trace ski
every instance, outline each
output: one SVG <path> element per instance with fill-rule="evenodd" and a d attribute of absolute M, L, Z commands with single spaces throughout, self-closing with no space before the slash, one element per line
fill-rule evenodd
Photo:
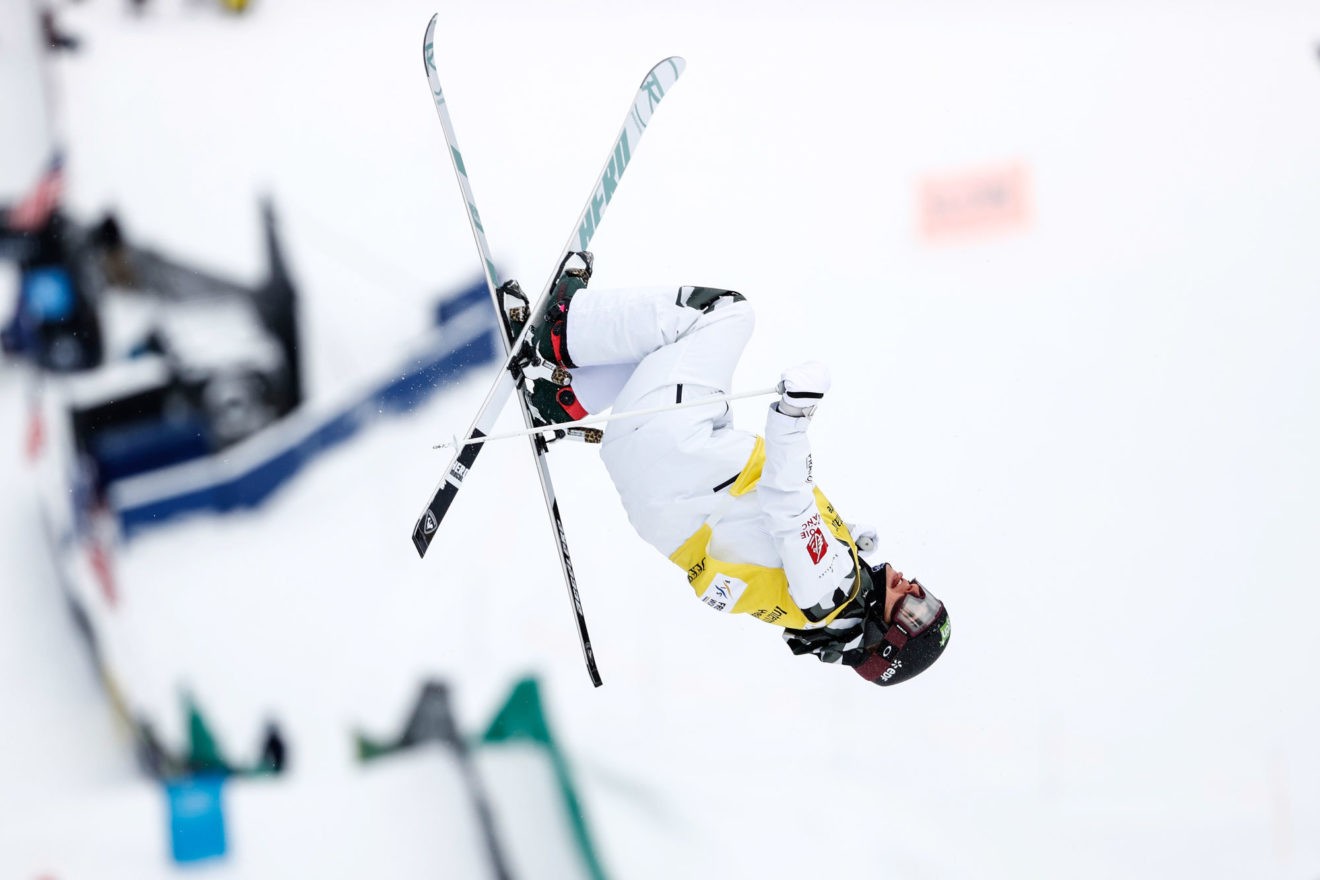
<path fill-rule="evenodd" d="M 514 394 L 518 385 L 514 355 L 535 323 L 529 319 L 515 339 L 498 292 L 500 283 L 472 192 L 434 62 L 434 34 L 438 16 L 433 16 L 426 30 L 423 50 L 425 70 L 467 211 L 487 286 L 506 331 L 501 337 L 505 347 L 505 361 L 465 437 L 469 441 L 489 434 L 509 396 Z M 673 56 L 654 66 L 639 86 L 619 134 L 564 247 L 556 265 L 561 266 L 569 252 L 588 249 L 591 240 L 655 108 L 681 74 L 686 62 Z M 564 530 L 545 456 L 549 446 L 541 436 L 530 437 L 546 508 L 549 515 L 589 674 L 595 687 L 602 684 L 594 656 Z M 424 555 L 482 447 L 480 443 L 460 447 L 413 529 L 412 540 L 420 556 Z M 557 272 L 551 276 L 528 315 L 538 315 L 555 283 Z M 526 426 L 532 427 L 535 423 L 526 398 L 517 394 Z"/>

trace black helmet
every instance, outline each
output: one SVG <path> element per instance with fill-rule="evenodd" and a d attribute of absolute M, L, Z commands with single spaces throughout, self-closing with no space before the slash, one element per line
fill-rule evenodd
<path fill-rule="evenodd" d="M 880 637 L 867 650 L 866 659 L 854 668 L 860 676 L 881 686 L 889 686 L 908 680 L 931 666 L 946 649 L 950 635 L 949 615 L 942 602 L 920 583 L 915 581 L 921 588 L 921 595 L 909 594 L 900 598 L 893 608 L 890 624 L 883 623 L 883 613 L 878 613 L 867 621 L 867 629 L 878 628 Z M 885 563 L 870 569 L 873 593 L 872 607 L 878 612 L 882 612 L 887 579 L 885 569 L 889 565 Z"/>

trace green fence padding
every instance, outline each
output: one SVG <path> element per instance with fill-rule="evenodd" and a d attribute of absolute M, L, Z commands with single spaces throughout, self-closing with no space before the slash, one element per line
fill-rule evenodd
<path fill-rule="evenodd" d="M 607 880 L 593 843 L 567 761 L 555 743 L 543 708 L 538 681 L 528 676 L 517 683 L 502 708 L 498 711 L 481 739 L 482 745 L 521 740 L 533 742 L 545 748 L 549 756 L 580 854 L 593 880 Z"/>
<path fill-rule="evenodd" d="M 228 774 L 233 772 L 232 766 L 224 759 L 215 736 L 203 716 L 199 707 L 191 694 L 186 694 L 184 699 L 187 716 L 188 740 L 189 744 L 186 760 L 187 769 L 193 773 L 206 772 Z"/>

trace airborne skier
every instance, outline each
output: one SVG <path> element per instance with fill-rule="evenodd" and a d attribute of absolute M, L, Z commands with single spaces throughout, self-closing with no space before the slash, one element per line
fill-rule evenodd
<path fill-rule="evenodd" d="M 719 611 L 750 614 L 782 627 L 792 652 L 854 667 L 866 679 L 887 686 L 913 677 L 937 660 L 949 640 L 948 615 L 938 598 L 888 564 L 871 565 L 858 553 L 875 549 L 875 530 L 847 524 L 813 484 L 806 428 L 830 382 L 819 364 L 806 364 L 783 373 L 780 400 L 769 409 L 764 438 L 732 428 L 724 402 L 627 418 L 606 431 L 601 456 L 640 535 L 685 570 L 698 597 Z M 695 287 L 648 289 L 605 294 L 585 291 L 591 272 L 590 241 L 655 110 L 686 65 L 677 55 L 662 60 L 645 75 L 549 284 L 533 304 L 513 280 L 500 285 L 433 59 L 437 16 L 431 17 L 423 42 L 424 67 L 492 298 L 505 315 L 505 362 L 458 450 L 412 529 L 412 544 L 424 557 L 510 394 L 522 388 L 521 410 L 529 426 L 561 425 L 610 406 L 618 413 L 712 396 L 728 391 L 734 367 L 752 331 L 753 315 L 744 297 L 734 291 Z M 531 445 L 589 675 L 597 687 L 601 683 L 546 462 L 547 441 L 535 436 Z M 519 298 L 524 306 L 506 309 L 509 298 Z"/>
<path fill-rule="evenodd" d="M 876 530 L 846 522 L 814 484 L 807 429 L 831 382 L 823 364 L 806 363 L 783 371 L 779 399 L 769 406 L 763 437 L 733 427 L 726 402 L 617 418 L 605 432 L 600 454 L 632 524 L 640 536 L 686 572 L 688 582 L 702 602 L 723 613 L 746 613 L 782 628 L 790 650 L 854 668 L 864 678 L 885 687 L 914 677 L 935 662 L 949 643 L 950 625 L 945 605 L 926 588 L 887 563 L 871 564 L 861 556 L 876 550 Z M 531 359 L 558 368 L 554 377 L 528 378 L 524 390 L 539 421 L 559 425 L 611 407 L 617 415 L 729 393 L 734 368 L 753 330 L 754 316 L 750 303 L 737 291 L 703 287 L 663 287 L 612 291 L 586 290 L 592 267 L 590 253 L 576 253 L 562 271 L 543 312 L 530 331 Z"/>

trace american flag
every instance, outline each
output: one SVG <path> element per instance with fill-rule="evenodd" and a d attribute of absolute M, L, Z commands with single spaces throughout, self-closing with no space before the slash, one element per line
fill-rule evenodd
<path fill-rule="evenodd" d="M 7 225 L 12 230 L 20 232 L 36 232 L 44 227 L 61 198 L 64 181 L 64 163 L 61 155 L 56 153 L 32 190 L 10 209 L 7 219 Z"/>

